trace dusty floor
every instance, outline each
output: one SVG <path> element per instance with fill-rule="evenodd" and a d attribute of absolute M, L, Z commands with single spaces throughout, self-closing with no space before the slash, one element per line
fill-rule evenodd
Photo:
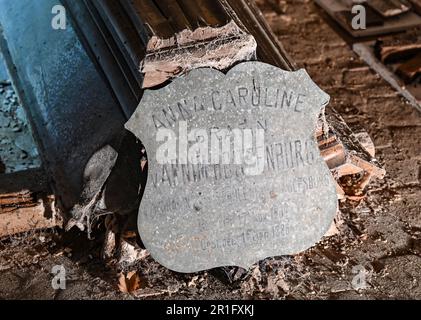
<path fill-rule="evenodd" d="M 182 275 L 170 272 L 147 257 L 126 269 L 139 271 L 142 288 L 133 295 L 121 294 L 117 289 L 117 270 L 111 265 L 106 265 L 99 259 L 101 238 L 86 243 L 84 234 L 74 232 L 63 236 L 57 232 L 38 232 L 0 242 L 0 298 L 79 299 L 191 298 L 206 299 L 229 298 L 310 299 L 345 299 L 349 298 L 366 299 L 421 299 L 421 114 L 409 105 L 352 53 L 350 49 L 322 19 L 312 1 L 298 0 L 279 1 L 284 13 L 277 13 L 267 0 L 259 0 L 259 4 L 270 24 L 294 60 L 301 66 L 306 68 L 317 83 L 333 97 L 332 103 L 350 124 L 359 123 L 367 130 L 375 142 L 378 158 L 389 173 L 385 179 L 371 184 L 367 198 L 360 203 L 348 202 L 342 204 L 342 214 L 345 221 L 340 234 L 325 240 L 315 247 L 300 255 L 267 260 L 240 276 L 238 281 L 229 282 L 221 270 L 205 272 L 193 275 Z M 54 265 L 65 265 L 69 279 L 66 290 L 56 292 L 51 285 L 52 276 L 50 272 Z"/>

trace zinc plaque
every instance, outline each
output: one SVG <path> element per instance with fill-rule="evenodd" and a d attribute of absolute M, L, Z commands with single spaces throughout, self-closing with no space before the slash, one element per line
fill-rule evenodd
<path fill-rule="evenodd" d="M 138 226 L 143 243 L 157 261 L 171 270 L 188 273 L 224 266 L 238 266 L 246 268 L 267 257 L 296 254 L 305 250 L 317 243 L 329 229 L 337 210 L 337 196 L 334 180 L 319 151 L 315 136 L 318 117 L 329 101 L 329 96 L 318 87 L 304 70 L 290 72 L 259 62 L 245 62 L 234 67 L 226 74 L 210 68 L 197 69 L 175 80 L 164 88 L 146 91 L 140 105 L 125 127 L 132 132 L 144 143 L 148 157 L 148 180 L 139 209 Z"/>

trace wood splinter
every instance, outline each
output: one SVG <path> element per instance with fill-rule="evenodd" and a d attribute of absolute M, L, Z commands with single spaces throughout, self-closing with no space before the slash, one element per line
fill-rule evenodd
<path fill-rule="evenodd" d="M 192 69 L 203 67 L 211 67 L 220 70 L 224 70 L 232 66 L 235 62 L 242 61 L 253 60 L 256 55 L 257 44 L 253 36 L 246 33 L 238 27 L 236 23 L 233 21 L 220 28 L 207 27 L 199 28 L 194 31 L 189 30 L 185 30 L 168 39 L 161 39 L 155 36 L 152 37 L 148 44 L 146 56 L 141 65 L 141 71 L 144 75 L 143 88 L 150 88 L 161 84 Z"/>

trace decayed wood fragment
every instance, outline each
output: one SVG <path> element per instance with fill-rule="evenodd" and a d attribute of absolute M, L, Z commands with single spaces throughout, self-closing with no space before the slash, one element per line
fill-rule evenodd
<path fill-rule="evenodd" d="M 25 232 L 36 229 L 41 229 L 54 227 L 60 225 L 61 221 L 55 210 L 54 197 L 49 190 L 48 185 L 45 179 L 45 174 L 40 170 L 26 170 L 28 171 L 10 174 L 0 175 L 0 237 L 8 236 L 14 234 Z"/>
<path fill-rule="evenodd" d="M 397 69 L 396 73 L 403 79 L 406 84 L 408 84 L 415 80 L 421 73 L 421 53 L 418 54 L 418 55 L 406 62 L 400 65 Z"/>
<path fill-rule="evenodd" d="M 335 110 L 330 108 L 326 114 L 326 118 L 329 128 L 329 133 L 324 132 L 322 125 L 320 124 L 316 134 L 322 156 L 325 160 L 337 182 L 338 197 L 342 198 L 346 195 L 350 196 L 361 195 L 372 178 L 377 178 L 382 179 L 386 172 L 374 157 L 375 152 L 373 143 L 366 133 L 359 132 L 358 134 L 354 134 L 339 114 Z M 363 140 L 357 140 L 359 136 Z"/>
<path fill-rule="evenodd" d="M 357 131 L 354 127 L 353 130 L 353 136 L 370 155 L 370 156 L 374 158 L 376 154 L 375 146 L 374 143 L 366 131 L 362 129 L 360 129 Z"/>
<path fill-rule="evenodd" d="M 148 88 L 159 85 L 174 77 L 196 68 L 205 67 L 212 67 L 219 70 L 223 70 L 228 68 L 238 61 L 245 61 L 255 58 L 257 45 L 254 37 L 241 30 L 233 21 L 228 24 L 219 28 L 206 27 L 197 29 L 195 31 L 185 30 L 168 39 L 161 39 L 154 36 L 149 42 L 146 56 L 141 66 L 141 71 L 144 75 L 144 80 L 143 87 Z"/>

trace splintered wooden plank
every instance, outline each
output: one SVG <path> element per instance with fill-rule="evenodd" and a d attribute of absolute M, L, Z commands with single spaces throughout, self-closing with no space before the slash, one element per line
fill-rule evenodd
<path fill-rule="evenodd" d="M 2 237 L 35 229 L 41 229 L 54 227 L 60 225 L 61 221 L 55 211 L 54 198 L 49 189 L 45 174 L 42 170 L 36 169 L 16 173 L 0 175 L 0 237 Z"/>
<path fill-rule="evenodd" d="M 97 9 L 120 48 L 122 49 L 127 61 L 128 65 L 135 64 L 132 66 L 135 70 L 142 57 L 144 56 L 146 43 L 144 41 L 143 36 L 140 36 L 133 23 L 124 7 L 119 1 L 111 0 L 91 0 Z M 140 79 L 140 75 L 137 73 L 134 78 Z M 130 45 L 126 44 L 130 43 Z"/>
<path fill-rule="evenodd" d="M 348 126 L 340 115 L 333 108 L 328 108 L 326 113 L 327 129 L 324 122 L 320 119 L 316 135 L 321 154 L 331 171 L 337 183 L 337 193 L 340 200 L 347 196 L 359 196 L 363 194 L 366 187 L 372 178 L 383 178 L 385 174 L 385 170 L 380 165 L 374 157 L 375 154 L 374 145 L 367 133 L 361 129 L 355 134 Z"/>
<path fill-rule="evenodd" d="M 194 27 L 199 27 L 212 26 L 214 27 L 221 26 L 227 23 L 230 19 L 226 12 L 219 2 L 215 0 L 176 0 L 176 1 L 184 11 L 190 22 Z"/>
<path fill-rule="evenodd" d="M 400 34 L 395 36 L 381 38 L 375 43 L 374 48 L 374 52 L 377 58 L 382 62 L 386 64 L 392 63 L 399 62 L 412 57 L 421 52 L 421 34 L 415 30 L 412 32 L 408 32 L 404 34 Z"/>
<path fill-rule="evenodd" d="M 396 16 L 385 19 L 383 25 L 374 25 L 365 29 L 360 29 L 356 30 L 352 28 L 347 19 L 343 19 L 343 12 L 350 11 L 352 4 L 350 1 L 340 0 L 314 0 L 332 18 L 336 21 L 350 34 L 355 38 L 364 37 L 377 36 L 407 30 L 421 25 L 421 16 L 412 11 Z"/>
<path fill-rule="evenodd" d="M 346 162 L 346 152 L 345 147 L 340 143 L 338 142 L 334 145 L 327 148 L 321 148 L 320 152 L 325 161 L 330 169 L 334 169 L 340 166 L 344 163 Z"/>
<path fill-rule="evenodd" d="M 17 205 L 21 207 L 33 206 L 35 200 L 33 194 L 27 190 L 26 190 L 18 192 L 5 194 L 0 194 L 0 213 L 8 212 L 9 211 L 14 210 L 12 209 L 7 209 L 9 208 Z"/>
<path fill-rule="evenodd" d="M 374 158 L 376 154 L 375 146 L 373 141 L 370 137 L 369 135 L 364 129 L 360 128 L 359 127 L 357 131 L 353 126 L 353 136 L 359 141 L 362 146 L 370 155 L 370 156 Z"/>
<path fill-rule="evenodd" d="M 375 71 L 385 80 L 401 95 L 405 98 L 416 108 L 421 111 L 421 95 L 417 92 L 419 92 L 419 88 L 415 85 L 406 85 L 395 73 L 390 70 L 379 60 L 377 58 L 375 54 L 375 42 L 368 42 L 366 43 L 358 43 L 353 45 L 353 50 Z"/>
<path fill-rule="evenodd" d="M 384 17 L 386 18 L 400 15 L 407 12 L 411 9 L 411 7 L 408 3 L 404 3 L 399 0 L 368 0 L 367 3 L 368 5 Z"/>

